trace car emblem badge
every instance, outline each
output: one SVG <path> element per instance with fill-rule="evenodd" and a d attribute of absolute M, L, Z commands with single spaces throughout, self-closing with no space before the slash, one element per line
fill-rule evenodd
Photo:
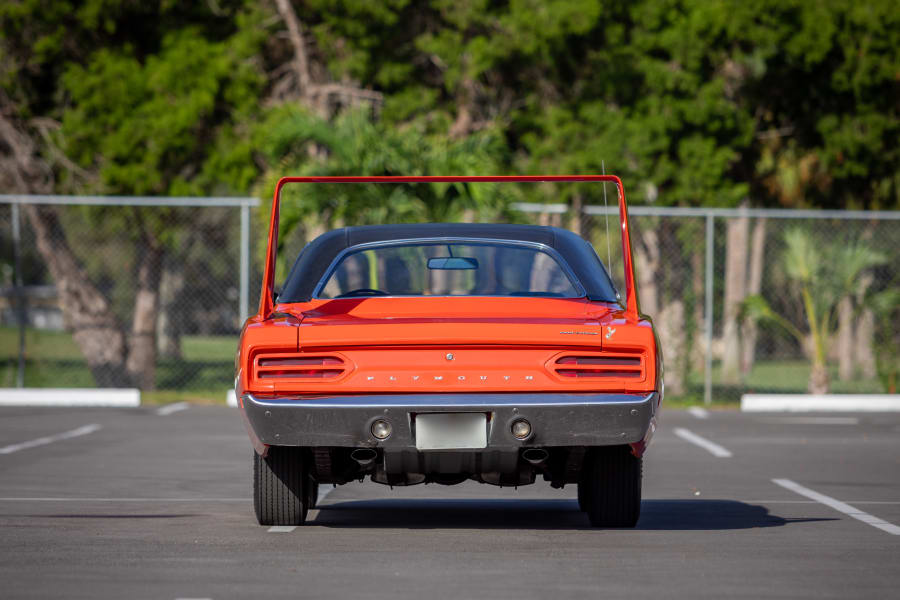
<path fill-rule="evenodd" d="M 443 376 L 434 376 L 434 380 L 438 380 L 439 381 L 443 379 Z"/>
<path fill-rule="evenodd" d="M 616 332 L 616 329 L 611 327 L 612 326 L 607 326 L 607 332 L 605 336 L 606 339 L 610 339 L 612 335 Z"/>
<path fill-rule="evenodd" d="M 413 381 L 418 381 L 420 377 L 419 375 L 416 375 L 412 376 Z"/>
<path fill-rule="evenodd" d="M 510 378 L 510 376 L 508 375 L 504 375 L 504 380 L 507 380 L 507 382 Z"/>
<path fill-rule="evenodd" d="M 454 360 L 454 356 L 452 353 L 448 353 L 447 355 L 446 353 L 446 360 L 450 361 Z"/>
<path fill-rule="evenodd" d="M 485 375 L 481 375 L 480 378 L 482 381 L 486 381 L 487 380 L 487 376 Z"/>

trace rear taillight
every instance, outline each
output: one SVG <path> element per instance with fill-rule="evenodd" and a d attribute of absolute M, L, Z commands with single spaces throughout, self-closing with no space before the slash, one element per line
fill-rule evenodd
<path fill-rule="evenodd" d="M 343 375 L 348 369 L 347 363 L 340 356 L 328 355 L 307 356 L 261 355 L 256 358 L 256 378 L 261 379 L 335 379 Z"/>
<path fill-rule="evenodd" d="M 594 356 L 576 355 L 568 355 L 557 358 L 550 367 L 552 371 L 562 378 L 611 378 L 640 379 L 644 377 L 642 359 L 640 355 Z"/>

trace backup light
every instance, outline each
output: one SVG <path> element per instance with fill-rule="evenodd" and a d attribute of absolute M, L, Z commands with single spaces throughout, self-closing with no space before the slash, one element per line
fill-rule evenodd
<path fill-rule="evenodd" d="M 511 429 L 513 436 L 519 440 L 523 440 L 527 438 L 531 435 L 532 429 L 531 424 L 527 420 L 521 419 L 516 421 L 512 424 Z"/>
<path fill-rule="evenodd" d="M 371 425 L 371 432 L 374 437 L 380 440 L 388 439 L 392 432 L 392 427 L 389 422 L 382 419 L 378 419 Z"/>

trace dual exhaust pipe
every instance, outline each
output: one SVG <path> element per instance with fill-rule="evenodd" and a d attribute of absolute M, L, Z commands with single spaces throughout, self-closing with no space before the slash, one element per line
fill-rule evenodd
<path fill-rule="evenodd" d="M 541 466 L 546 461 L 549 456 L 547 450 L 539 448 L 527 448 L 522 453 L 522 458 L 534 466 Z"/>
<path fill-rule="evenodd" d="M 377 453 L 374 449 L 368 448 L 357 448 L 352 451 L 350 457 L 361 467 L 367 467 L 373 463 L 377 457 Z"/>

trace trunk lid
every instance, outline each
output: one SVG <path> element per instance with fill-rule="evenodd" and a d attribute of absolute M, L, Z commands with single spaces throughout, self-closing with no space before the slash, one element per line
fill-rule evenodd
<path fill-rule="evenodd" d="M 431 346 L 490 345 L 592 346 L 599 349 L 601 344 L 597 305 L 581 299 L 441 297 L 426 298 L 387 298 L 343 299 L 321 302 L 310 310 L 304 311 L 299 333 L 300 349 L 376 346 Z"/>
<path fill-rule="evenodd" d="M 645 388 L 653 366 L 648 365 L 642 344 L 614 350 L 612 358 L 601 351 L 604 340 L 599 320 L 610 312 L 606 306 L 579 299 L 515 298 L 375 298 L 320 301 L 297 313 L 299 349 L 260 353 L 252 359 L 255 389 L 306 394 L 419 393 L 555 391 L 630 391 Z"/>

